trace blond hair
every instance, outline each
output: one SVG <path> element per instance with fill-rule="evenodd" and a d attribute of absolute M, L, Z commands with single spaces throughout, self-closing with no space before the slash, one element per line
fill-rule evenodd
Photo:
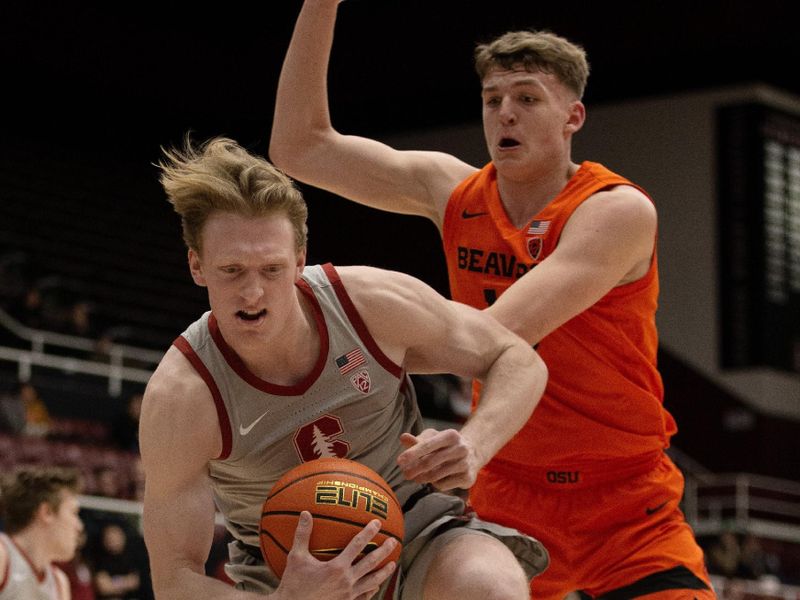
<path fill-rule="evenodd" d="M 478 45 L 475 51 L 475 68 L 482 82 L 489 71 L 495 68 L 510 69 L 522 66 L 527 71 L 538 71 L 554 74 L 559 80 L 576 94 L 578 99 L 582 98 L 589 75 L 589 65 L 584 48 L 548 31 L 512 31 L 504 34 L 489 43 Z"/>
<path fill-rule="evenodd" d="M 307 242 L 307 207 L 301 193 L 292 180 L 263 158 L 249 153 L 233 140 L 222 137 L 213 138 L 195 148 L 187 135 L 183 149 L 163 149 L 165 157 L 158 165 L 161 170 L 160 181 L 174 210 L 180 215 L 184 240 L 187 246 L 199 253 L 202 248 L 202 231 L 207 220 L 214 212 L 229 212 L 251 217 L 280 213 L 285 213 L 293 226 L 297 251 L 305 249 Z"/>

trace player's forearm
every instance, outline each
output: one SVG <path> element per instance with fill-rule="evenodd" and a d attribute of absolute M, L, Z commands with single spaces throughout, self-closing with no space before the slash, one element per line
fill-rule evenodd
<path fill-rule="evenodd" d="M 494 363 L 483 383 L 480 402 L 477 409 L 462 429 L 462 435 L 470 441 L 478 453 L 478 459 L 483 467 L 523 426 L 531 416 L 541 397 L 547 381 L 547 369 L 540 357 L 528 345 L 515 345 L 506 349 Z"/>
<path fill-rule="evenodd" d="M 327 90 L 327 73 L 337 10 L 338 0 L 307 0 L 303 5 L 294 30 L 279 79 L 270 145 L 270 157 L 277 166 L 296 176 L 296 171 L 302 167 L 304 152 L 311 148 L 318 135 L 331 129 Z"/>

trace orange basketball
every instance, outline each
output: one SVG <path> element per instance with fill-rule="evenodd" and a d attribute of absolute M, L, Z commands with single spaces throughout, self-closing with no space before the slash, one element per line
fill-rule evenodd
<path fill-rule="evenodd" d="M 399 559 L 404 531 L 404 520 L 402 510 L 392 489 L 380 475 L 365 465 L 347 459 L 333 458 L 320 458 L 295 467 L 283 475 L 272 488 L 263 506 L 260 524 L 260 544 L 263 557 L 279 578 L 286 567 L 287 555 L 292 546 L 299 515 L 304 509 L 313 515 L 313 526 L 308 549 L 318 560 L 330 560 L 341 552 L 357 532 L 373 519 L 381 520 L 381 529 L 364 550 L 364 555 L 376 548 L 391 536 L 399 542 L 392 554 L 381 565 Z"/>

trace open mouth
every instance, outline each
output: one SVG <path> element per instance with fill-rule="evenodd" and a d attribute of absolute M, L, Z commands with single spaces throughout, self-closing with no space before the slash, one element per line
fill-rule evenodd
<path fill-rule="evenodd" d="M 512 148 L 516 147 L 520 145 L 519 141 L 513 138 L 507 137 L 502 137 L 498 145 L 501 148 Z"/>
<path fill-rule="evenodd" d="M 267 314 L 266 308 L 259 311 L 253 313 L 241 310 L 236 312 L 237 317 L 245 321 L 253 322 L 258 320 Z"/>

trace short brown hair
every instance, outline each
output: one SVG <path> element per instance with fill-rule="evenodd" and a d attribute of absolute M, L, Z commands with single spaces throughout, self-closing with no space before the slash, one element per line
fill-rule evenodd
<path fill-rule="evenodd" d="M 160 181 L 170 202 L 181 218 L 184 241 L 189 248 L 199 252 L 202 244 L 201 235 L 205 223 L 214 212 L 230 212 L 246 216 L 260 216 L 284 211 L 294 228 L 297 251 L 304 249 L 307 243 L 307 207 L 301 193 L 291 179 L 263 158 L 249 153 L 233 140 L 222 137 L 210 139 L 195 149 L 188 135 L 183 149 L 164 150 L 165 158 L 159 164 L 161 171 Z"/>
<path fill-rule="evenodd" d="M 529 71 L 540 71 L 553 74 L 577 95 L 578 99 L 582 98 L 589 75 L 589 64 L 584 49 L 564 38 L 548 31 L 522 31 L 507 32 L 489 43 L 476 46 L 474 63 L 481 82 L 492 68 L 510 69 L 520 66 Z"/>
<path fill-rule="evenodd" d="M 23 530 L 31 524 L 37 511 L 42 503 L 47 503 L 54 511 L 58 510 L 62 500 L 62 491 L 67 490 L 77 494 L 79 487 L 79 474 L 72 469 L 53 467 L 22 467 L 0 481 L 0 513 L 3 519 L 5 529 L 8 534 L 13 534 Z"/>

